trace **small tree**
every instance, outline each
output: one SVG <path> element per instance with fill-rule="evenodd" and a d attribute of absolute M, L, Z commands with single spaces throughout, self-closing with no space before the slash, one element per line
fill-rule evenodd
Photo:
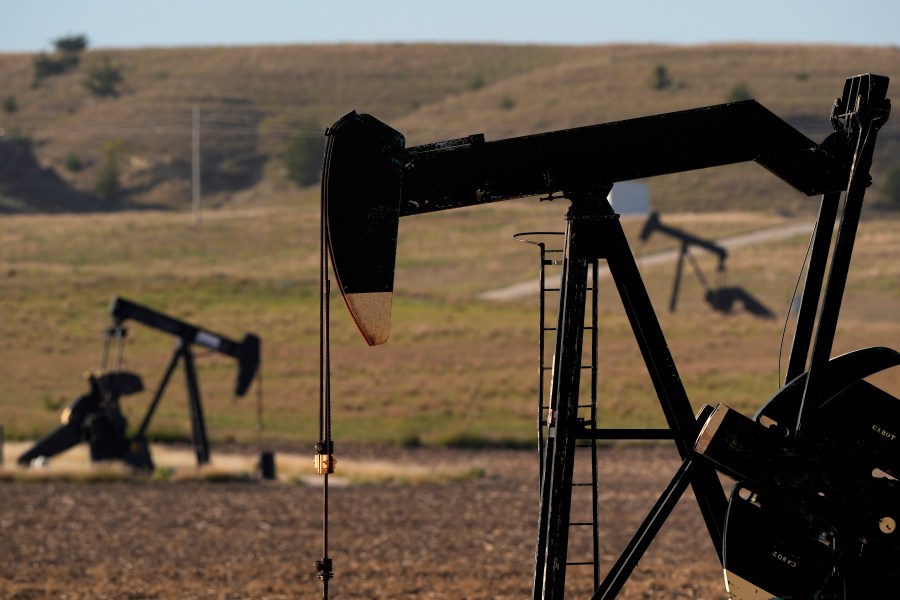
<path fill-rule="evenodd" d="M 320 178 L 325 144 L 323 136 L 311 132 L 322 129 L 310 122 L 301 127 L 302 131 L 295 134 L 290 141 L 286 154 L 285 159 L 289 179 L 301 186 L 307 186 L 315 184 Z"/>
<path fill-rule="evenodd" d="M 121 65 L 114 63 L 109 56 L 104 56 L 101 61 L 87 68 L 87 74 L 83 84 L 89 91 L 95 95 L 103 97 L 113 97 L 119 95 L 118 86 L 123 80 L 122 69 Z"/>
<path fill-rule="evenodd" d="M 68 153 L 65 159 L 64 164 L 67 170 L 74 173 L 83 170 L 84 164 L 77 154 L 73 151 Z"/>
<path fill-rule="evenodd" d="M 3 99 L 2 106 L 5 112 L 9 114 L 15 113 L 18 109 L 18 106 L 16 98 L 14 95 L 8 95 Z"/>
<path fill-rule="evenodd" d="M 900 210 L 900 164 L 896 164 L 888 170 L 885 180 L 881 190 L 883 197 L 883 207 L 893 210 Z"/>
<path fill-rule="evenodd" d="M 653 88 L 659 90 L 666 89 L 670 87 L 672 83 L 667 67 L 663 64 L 659 64 L 654 68 Z"/>
<path fill-rule="evenodd" d="M 736 102 L 753 99 L 754 95 L 747 84 L 742 82 L 734 86 L 729 93 L 727 99 L 727 103 Z"/>
<path fill-rule="evenodd" d="M 117 140 L 108 142 L 104 145 L 103 152 L 105 157 L 105 161 L 98 175 L 95 185 L 95 190 L 102 201 L 108 201 L 114 199 L 120 190 L 118 165 L 119 153 L 122 144 Z"/>
<path fill-rule="evenodd" d="M 68 59 L 53 57 L 45 53 L 41 53 L 33 59 L 33 76 L 32 87 L 39 87 L 44 78 L 64 73 L 74 64 Z"/>
<path fill-rule="evenodd" d="M 88 44 L 88 38 L 84 34 L 63 36 L 52 41 L 57 52 L 78 54 L 87 48 Z"/>
<path fill-rule="evenodd" d="M 65 73 L 80 63 L 80 53 L 87 47 L 87 37 L 83 35 L 65 36 L 52 41 L 58 55 L 52 56 L 42 52 L 33 60 L 34 72 L 32 87 L 39 87 L 45 77 Z"/>
<path fill-rule="evenodd" d="M 111 201 L 117 194 L 119 190 L 118 168 L 115 161 L 108 160 L 102 167 L 95 184 L 95 190 L 102 201 Z"/>

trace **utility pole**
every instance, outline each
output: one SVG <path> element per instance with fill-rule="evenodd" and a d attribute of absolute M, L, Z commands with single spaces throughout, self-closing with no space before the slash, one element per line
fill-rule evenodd
<path fill-rule="evenodd" d="M 194 106 L 192 112 L 192 193 L 193 221 L 195 225 L 199 225 L 201 221 L 200 208 L 201 189 L 200 174 L 200 112 L 198 107 Z"/>

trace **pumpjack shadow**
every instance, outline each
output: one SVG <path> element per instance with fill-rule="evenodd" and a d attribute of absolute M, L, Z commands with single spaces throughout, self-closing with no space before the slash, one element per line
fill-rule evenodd
<path fill-rule="evenodd" d="M 147 435 L 150 423 L 174 371 L 181 361 L 185 373 L 193 443 L 198 465 L 207 464 L 210 458 L 209 444 L 192 347 L 196 346 L 237 359 L 238 367 L 234 390 L 235 397 L 245 396 L 258 370 L 260 359 L 260 339 L 254 334 L 248 333 L 238 342 L 119 297 L 114 297 L 108 309 L 114 323 L 105 332 L 99 371 L 87 374 L 88 391 L 70 404 L 63 412 L 61 425 L 36 443 L 18 458 L 18 465 L 25 466 L 40 463 L 82 442 L 89 443 L 91 461 L 121 461 L 139 471 L 152 471 L 154 467 L 149 448 Z M 121 398 L 144 390 L 143 380 L 138 374 L 120 370 L 127 330 L 123 324 L 130 320 L 174 336 L 176 344 L 172 357 L 136 433 L 129 437 L 127 433 L 127 422 L 120 405 Z M 112 368 L 108 369 L 110 344 L 114 341 L 116 345 Z"/>
<path fill-rule="evenodd" d="M 726 588 L 733 600 L 764 598 L 856 600 L 890 596 L 900 583 L 900 442 L 900 402 L 864 378 L 900 364 L 900 352 L 875 346 L 832 358 L 833 343 L 878 131 L 889 118 L 888 79 L 869 74 L 848 78 L 831 111 L 832 134 L 817 144 L 753 100 L 491 142 L 478 135 L 407 148 L 402 135 L 370 115 L 349 113 L 329 128 L 323 183 L 323 237 L 343 299 L 367 343 L 374 346 L 388 340 L 399 221 L 402 217 L 529 196 L 561 195 L 569 199 L 549 401 L 539 425 L 541 478 L 532 598 L 559 600 L 565 595 L 576 443 L 613 439 L 665 439 L 673 442 L 683 462 L 614 564 L 603 573 L 594 533 L 594 600 L 615 598 L 682 495 L 690 486 L 725 574 Z M 703 407 L 695 416 L 617 215 L 606 200 L 614 183 L 753 160 L 803 194 L 822 197 L 783 386 L 751 419 L 723 405 Z M 648 430 L 601 428 L 596 424 L 596 385 L 589 401 L 580 398 L 590 274 L 600 260 L 606 260 L 668 427 Z M 722 305 L 747 297 L 735 291 L 722 297 Z M 729 493 L 723 489 L 719 473 L 737 482 Z M 832 233 L 839 214 L 840 226 L 832 243 Z M 579 409 L 591 405 L 589 417 Z"/>

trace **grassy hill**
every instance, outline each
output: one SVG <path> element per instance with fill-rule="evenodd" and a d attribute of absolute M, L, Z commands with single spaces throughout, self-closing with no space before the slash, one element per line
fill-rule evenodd
<path fill-rule="evenodd" d="M 840 93 L 844 77 L 866 71 L 900 77 L 900 50 L 893 48 L 746 45 L 674 46 L 633 45 L 575 47 L 395 44 L 110 50 L 85 52 L 78 68 L 33 86 L 32 54 L 0 54 L 0 73 L 4 97 L 14 97 L 17 111 L 0 113 L 4 137 L 29 140 L 39 164 L 79 193 L 91 195 L 106 158 L 104 149 L 115 147 L 123 190 L 115 202 L 95 201 L 98 210 L 130 205 L 184 208 L 190 205 L 192 110 L 200 113 L 202 185 L 207 204 L 267 205 L 288 203 L 296 191 L 285 175 L 284 155 L 293 135 L 320 136 L 326 127 L 350 109 L 371 113 L 404 133 L 410 145 L 484 131 L 489 140 L 724 102 L 742 89 L 818 141 L 827 134 L 831 100 Z M 792 194 L 772 200 L 784 187 L 752 167 L 735 168 L 661 178 L 651 183 L 655 203 L 662 209 L 778 208 L 791 211 L 807 204 Z M 95 98 L 84 87 L 85 70 L 109 56 L 125 77 L 117 98 Z M 59 205 L 33 193 L 23 206 L 21 188 L 0 180 L 0 210 L 59 210 Z M 900 126 L 895 118 L 883 132 L 875 172 L 896 163 Z M 663 89 L 654 89 L 654 71 L 662 64 L 671 83 Z M 72 202 L 73 209 L 83 209 L 83 202 Z"/>

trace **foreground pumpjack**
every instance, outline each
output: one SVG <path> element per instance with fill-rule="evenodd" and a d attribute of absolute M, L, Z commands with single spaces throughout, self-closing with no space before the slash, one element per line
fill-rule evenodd
<path fill-rule="evenodd" d="M 687 487 L 691 485 L 711 539 L 721 560 L 731 599 L 865 600 L 895 596 L 900 583 L 900 401 L 863 378 L 900 364 L 900 353 L 888 348 L 869 348 L 832 359 L 831 352 L 877 134 L 889 117 L 888 78 L 868 74 L 849 78 L 830 112 L 834 132 L 819 145 L 753 100 L 531 136 L 488 142 L 480 135 L 406 148 L 403 135 L 369 115 L 350 113 L 330 127 L 323 182 L 324 238 L 344 302 L 369 345 L 388 341 L 399 221 L 400 217 L 527 196 L 562 194 L 569 202 L 549 416 L 543 447 L 541 495 L 532 598 L 561 600 L 565 591 L 575 449 L 578 440 L 638 438 L 673 440 L 683 462 L 619 558 L 596 586 L 592 599 L 614 599 Z M 615 182 L 736 163 L 754 160 L 800 192 L 822 196 L 784 387 L 751 419 L 723 406 L 705 408 L 695 416 L 617 216 L 606 199 Z M 599 259 L 606 259 L 669 427 L 660 431 L 587 428 L 578 415 L 588 269 Z M 720 471 L 738 482 L 729 495 L 722 491 Z M 831 236 L 840 211 L 840 226 L 834 244 Z"/>
<path fill-rule="evenodd" d="M 63 412 L 61 425 L 20 456 L 17 462 L 23 466 L 39 463 L 82 442 L 89 442 L 91 461 L 120 460 L 138 470 L 148 471 L 153 469 L 147 438 L 147 429 L 165 389 L 179 361 L 183 361 L 189 399 L 193 442 L 199 466 L 209 462 L 209 447 L 192 349 L 196 345 L 231 357 L 239 361 L 234 391 L 235 397 L 242 397 L 250 386 L 258 369 L 260 358 L 260 338 L 248 332 L 240 343 L 121 298 L 114 297 L 109 308 L 114 323 L 105 333 L 100 371 L 87 375 L 89 391 L 77 399 Z M 123 323 L 132 320 L 177 337 L 175 351 L 137 432 L 131 438 L 126 434 L 127 423 L 119 404 L 121 397 L 144 390 L 142 379 L 136 374 L 119 370 L 126 330 Z M 110 341 L 116 339 L 117 346 L 113 369 L 107 372 Z"/>

